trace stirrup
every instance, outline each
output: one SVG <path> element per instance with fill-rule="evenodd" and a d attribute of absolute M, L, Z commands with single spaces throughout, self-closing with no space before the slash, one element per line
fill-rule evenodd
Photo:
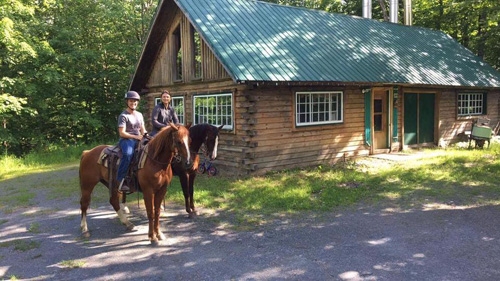
<path fill-rule="evenodd" d="M 124 184 L 125 179 L 124 177 L 120 183 L 118 190 L 123 192 L 127 192 L 131 190 L 130 189 L 127 185 Z"/>

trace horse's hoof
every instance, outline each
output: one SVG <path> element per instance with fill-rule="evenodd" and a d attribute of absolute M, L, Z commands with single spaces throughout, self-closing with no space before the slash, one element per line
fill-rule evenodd
<path fill-rule="evenodd" d="M 151 239 L 150 242 L 152 246 L 158 246 L 160 244 L 158 240 L 156 239 Z"/>
<path fill-rule="evenodd" d="M 158 240 L 166 240 L 166 237 L 163 233 L 159 233 L 157 236 Z"/>
<path fill-rule="evenodd" d="M 89 238 L 90 236 L 90 232 L 88 231 L 84 231 L 86 232 L 82 232 L 82 234 L 81 234 L 83 238 Z"/>
<path fill-rule="evenodd" d="M 127 228 L 128 231 L 133 232 L 137 231 L 137 228 L 136 230 L 135 225 L 131 224 L 132 225 L 128 225 Z"/>
<path fill-rule="evenodd" d="M 189 218 L 193 218 L 197 216 L 198 214 L 199 213 L 195 210 L 191 210 L 188 215 L 189 215 Z"/>

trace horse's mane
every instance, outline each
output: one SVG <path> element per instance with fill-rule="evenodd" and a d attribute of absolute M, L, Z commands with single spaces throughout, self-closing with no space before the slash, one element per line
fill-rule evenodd
<path fill-rule="evenodd" d="M 166 147 L 171 147 L 173 138 L 171 137 L 173 132 L 176 130 L 172 127 L 168 127 L 157 134 L 155 136 L 152 140 L 150 140 L 148 144 L 150 153 L 151 152 L 153 152 L 152 158 L 157 159 L 160 154 L 164 151 Z"/>
<path fill-rule="evenodd" d="M 190 127 L 189 130 L 189 132 L 191 139 L 201 139 L 206 133 L 207 129 L 209 130 L 211 127 L 211 125 L 207 123 L 202 123 Z"/>

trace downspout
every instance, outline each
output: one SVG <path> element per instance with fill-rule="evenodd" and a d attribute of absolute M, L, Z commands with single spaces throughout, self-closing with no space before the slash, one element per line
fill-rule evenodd
<path fill-rule="evenodd" d="M 364 143 L 366 148 L 369 149 L 369 154 L 372 154 L 372 108 L 371 110 L 372 104 L 372 100 L 371 89 L 362 89 L 362 93 L 364 96 L 364 101 L 365 117 L 364 115 L 365 126 Z M 372 19 L 372 0 L 362 0 L 362 14 L 363 18 L 367 18 Z"/>
<path fill-rule="evenodd" d="M 372 142 L 372 100 L 371 89 L 363 89 L 362 92 L 364 94 L 365 120 L 365 138 L 364 142 L 365 146 L 371 150 Z"/>
<path fill-rule="evenodd" d="M 389 108 L 392 108 L 392 112 L 389 114 L 389 118 L 392 119 L 392 124 L 391 129 L 388 133 L 389 136 L 393 135 L 389 139 L 389 148 L 392 153 L 393 143 L 397 142 L 398 138 L 397 136 L 398 128 L 398 111 L 397 102 L 398 92 L 399 88 L 397 86 L 393 86 L 392 94 L 393 95 L 389 94 Z M 390 0 L 390 22 L 398 24 L 398 12 L 399 4 L 398 0 Z M 405 4 L 406 2 L 408 0 L 405 0 Z"/>

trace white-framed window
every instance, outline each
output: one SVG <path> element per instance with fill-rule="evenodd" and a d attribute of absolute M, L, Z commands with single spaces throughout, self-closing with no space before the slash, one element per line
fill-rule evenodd
<path fill-rule="evenodd" d="M 179 120 L 179 123 L 184 125 L 185 124 L 184 121 L 184 97 L 182 96 L 178 96 L 180 97 L 173 96 L 171 99 L 171 105 L 175 110 L 177 116 Z M 155 105 L 157 105 L 161 103 L 161 98 L 155 98 Z"/>
<path fill-rule="evenodd" d="M 459 93 L 457 100 L 458 116 L 482 115 L 486 114 L 486 93 Z"/>
<path fill-rule="evenodd" d="M 224 125 L 224 129 L 232 130 L 234 121 L 233 114 L 233 102 L 232 93 L 220 93 L 222 94 L 199 95 L 193 96 L 194 111 L 193 114 L 194 125 L 204 123 L 208 123 L 217 126 Z"/>
<path fill-rule="evenodd" d="M 296 92 L 296 126 L 342 123 L 343 121 L 343 91 L 333 91 L 329 92 Z"/>

